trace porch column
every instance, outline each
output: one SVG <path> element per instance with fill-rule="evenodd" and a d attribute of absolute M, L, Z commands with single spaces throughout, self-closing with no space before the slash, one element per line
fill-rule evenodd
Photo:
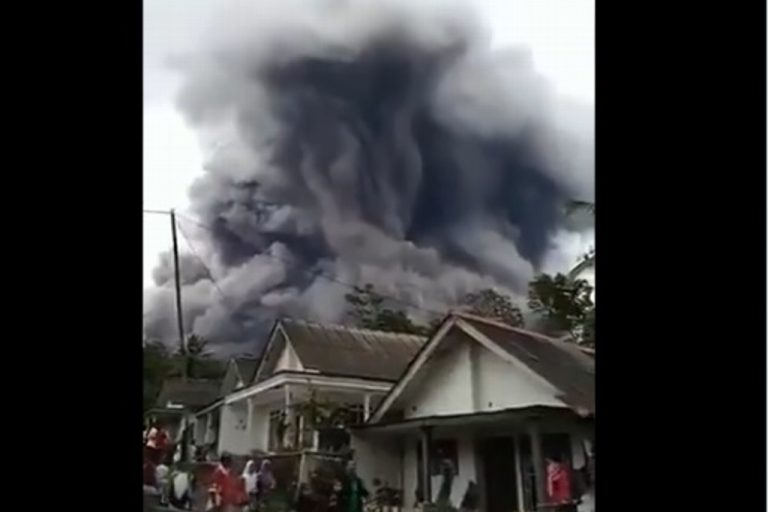
<path fill-rule="evenodd" d="M 250 438 L 252 424 L 253 408 L 253 402 L 252 398 L 248 398 L 246 402 L 247 407 L 246 428 L 246 432 Z"/>
<path fill-rule="evenodd" d="M 424 503 L 432 503 L 431 476 L 431 462 L 430 458 L 431 452 L 430 448 L 432 444 L 432 426 L 425 426 L 421 428 L 421 440 L 422 460 L 423 466 L 422 470 L 423 476 L 422 488 L 423 494 Z"/>
<path fill-rule="evenodd" d="M 525 502 L 523 478 L 523 470 L 521 450 L 522 446 L 520 434 L 516 434 L 514 437 L 514 445 L 515 481 L 517 492 L 517 512 L 525 512 Z"/>
<path fill-rule="evenodd" d="M 284 412 L 286 424 L 284 431 L 284 436 L 281 441 L 284 448 L 293 448 L 294 424 L 294 418 L 292 406 L 291 387 L 287 383 L 284 387 Z"/>
<path fill-rule="evenodd" d="M 534 421 L 529 423 L 528 428 L 528 432 L 530 437 L 531 445 L 532 460 L 534 471 L 536 494 L 536 509 L 543 510 L 547 502 L 545 467 L 542 452 L 541 441 L 538 423 Z"/>
<path fill-rule="evenodd" d="M 371 398 L 370 393 L 366 393 L 364 396 L 363 413 L 363 418 L 365 422 L 367 422 L 370 416 L 371 402 Z"/>
<path fill-rule="evenodd" d="M 312 443 L 312 450 L 317 451 L 319 450 L 320 442 L 320 432 L 316 429 L 314 429 L 312 433 L 313 434 Z"/>

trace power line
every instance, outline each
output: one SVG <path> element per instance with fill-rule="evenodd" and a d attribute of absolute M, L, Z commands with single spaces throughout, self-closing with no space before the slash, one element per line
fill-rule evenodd
<path fill-rule="evenodd" d="M 378 292 L 373 292 L 378 296 L 414 309 L 442 317 L 445 315 L 445 311 L 437 311 L 428 309 L 393 296 L 383 294 Z M 355 291 L 359 290 L 360 287 L 354 284 L 346 282 L 325 274 L 319 271 L 310 269 L 303 269 L 304 272 L 311 276 L 318 277 Z M 206 230 L 213 232 L 213 228 L 189 217 L 176 213 L 177 217 L 192 223 Z M 290 261 L 271 254 L 261 253 L 260 256 L 268 257 L 281 262 L 287 265 L 295 265 L 296 261 Z M 451 308 L 446 305 L 446 311 Z"/>
<path fill-rule="evenodd" d="M 180 223 L 177 223 L 180 231 L 188 246 L 192 253 L 198 260 L 202 265 L 206 272 L 209 278 L 214 286 L 225 301 L 232 301 L 223 291 L 214 277 L 210 269 L 202 258 L 199 254 L 195 249 L 189 238 L 186 234 Z M 178 213 L 177 216 L 181 216 Z"/>
<path fill-rule="evenodd" d="M 163 210 L 143 209 L 143 213 L 154 214 L 170 215 L 172 213 L 169 211 Z"/>

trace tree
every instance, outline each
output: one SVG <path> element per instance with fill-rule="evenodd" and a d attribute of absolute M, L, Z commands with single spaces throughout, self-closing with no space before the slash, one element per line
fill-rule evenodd
<path fill-rule="evenodd" d="M 217 377 L 221 371 L 221 364 L 217 361 L 211 359 L 211 353 L 208 349 L 208 340 L 196 334 L 192 334 L 187 338 L 186 345 L 186 353 L 182 354 L 180 350 L 178 355 L 186 369 L 186 375 L 190 378 L 206 378 Z"/>
<path fill-rule="evenodd" d="M 154 404 L 161 387 L 164 381 L 173 368 L 173 363 L 171 355 L 168 351 L 166 346 L 162 342 L 144 340 L 143 348 L 143 404 L 144 410 L 151 408 Z"/>
<path fill-rule="evenodd" d="M 481 316 L 497 319 L 511 326 L 522 327 L 524 323 L 523 317 L 520 308 L 513 304 L 511 299 L 507 296 L 499 293 L 492 289 L 488 288 L 472 293 L 467 294 L 462 300 L 462 304 L 468 306 L 471 313 Z"/>
<path fill-rule="evenodd" d="M 184 369 L 188 378 L 199 379 L 216 379 L 221 377 L 225 369 L 225 365 L 219 360 L 212 357 L 212 353 L 207 349 L 208 341 L 197 335 L 193 334 L 188 337 L 186 354 L 182 354 L 181 350 L 174 352 L 170 351 L 164 343 L 158 341 L 144 340 L 143 345 L 143 404 L 145 410 L 152 407 L 165 380 L 182 376 Z"/>
<path fill-rule="evenodd" d="M 554 276 L 544 274 L 540 275 L 530 283 L 528 304 L 531 310 L 541 315 L 544 322 L 544 328 L 551 334 L 558 335 L 566 333 L 579 342 L 594 344 L 594 304 L 591 298 L 593 287 L 585 280 L 575 279 L 560 273 Z"/>
<path fill-rule="evenodd" d="M 376 330 L 423 335 L 428 332 L 430 328 L 414 323 L 404 310 L 384 307 L 385 298 L 376 292 L 372 284 L 368 283 L 361 287 L 356 286 L 353 293 L 346 294 L 345 299 L 352 309 L 350 314 L 355 322 L 359 327 Z"/>

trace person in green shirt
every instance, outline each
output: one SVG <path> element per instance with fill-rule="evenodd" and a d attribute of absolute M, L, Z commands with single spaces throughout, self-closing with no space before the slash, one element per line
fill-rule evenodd
<path fill-rule="evenodd" d="M 356 473 L 356 466 L 354 461 L 350 460 L 347 465 L 345 477 L 342 483 L 342 487 L 340 497 L 341 512 L 363 512 L 363 502 L 370 495 L 363 482 Z"/>

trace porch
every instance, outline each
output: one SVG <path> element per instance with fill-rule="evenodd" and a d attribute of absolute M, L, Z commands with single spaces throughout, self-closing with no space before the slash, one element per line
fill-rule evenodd
<path fill-rule="evenodd" d="M 519 410 L 510 410 L 487 413 L 422 418 L 370 425 L 354 431 L 352 443 L 360 475 L 368 485 L 383 482 L 402 491 L 404 511 L 414 510 L 424 501 L 489 512 L 531 512 L 549 508 L 541 497 L 546 496 L 546 457 L 557 457 L 571 468 L 586 467 L 589 441 L 593 438 L 593 422 L 564 409 L 536 407 Z"/>
<path fill-rule="evenodd" d="M 235 454 L 247 454 L 257 451 L 268 454 L 302 451 L 337 454 L 349 452 L 348 426 L 365 421 L 392 384 L 361 379 L 304 374 L 297 372 L 285 372 L 274 376 L 256 385 L 228 396 L 222 407 L 219 434 L 219 452 L 226 451 Z"/>

